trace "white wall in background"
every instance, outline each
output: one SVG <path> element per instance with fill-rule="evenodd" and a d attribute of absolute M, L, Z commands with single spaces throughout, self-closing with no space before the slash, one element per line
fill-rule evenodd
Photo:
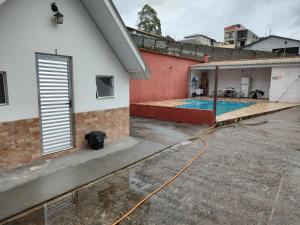
<path fill-rule="evenodd" d="M 296 66 L 289 66 L 273 67 L 272 70 L 271 86 L 270 93 L 270 101 L 291 102 L 300 102 L 300 65 Z"/>
<path fill-rule="evenodd" d="M 219 71 L 218 82 L 218 89 L 235 88 L 233 89 L 240 90 L 241 86 L 241 78 L 244 77 L 250 77 L 252 85 L 251 91 L 252 90 L 263 90 L 265 93 L 263 97 L 264 98 L 269 98 L 270 85 L 271 75 L 271 68 L 255 68 L 251 69 L 239 69 L 221 70 Z M 213 91 L 214 87 L 215 72 L 214 70 L 209 72 L 209 89 Z"/>
<path fill-rule="evenodd" d="M 300 41 L 288 40 L 284 38 L 270 37 L 270 38 L 263 40 L 249 46 L 244 48 L 245 49 L 253 50 L 266 51 L 272 52 L 274 48 L 275 49 L 282 48 L 288 47 L 286 48 L 294 47 L 298 47 L 300 48 Z M 285 46 L 285 42 L 287 41 L 287 43 Z M 300 49 L 299 50 L 299 55 L 300 53 Z"/>

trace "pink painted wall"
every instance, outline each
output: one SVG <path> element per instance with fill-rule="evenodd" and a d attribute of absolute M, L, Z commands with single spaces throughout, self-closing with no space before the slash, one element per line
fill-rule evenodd
<path fill-rule="evenodd" d="M 143 57 L 151 72 L 151 78 L 147 80 L 130 80 L 130 103 L 146 102 L 153 101 L 165 100 L 170 99 L 178 99 L 187 98 L 188 94 L 188 87 L 189 67 L 192 65 L 198 64 L 201 62 L 182 58 L 156 53 L 143 50 L 140 50 Z"/>

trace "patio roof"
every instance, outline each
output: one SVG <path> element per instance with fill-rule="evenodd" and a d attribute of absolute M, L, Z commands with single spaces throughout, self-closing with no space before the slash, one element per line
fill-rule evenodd
<path fill-rule="evenodd" d="M 244 68 L 263 67 L 282 66 L 289 65 L 293 64 L 300 65 L 300 57 L 288 57 L 286 58 L 279 58 L 259 59 L 255 59 L 228 61 L 218 61 L 206 63 L 197 64 L 190 67 L 193 71 L 195 69 L 208 70 L 212 70 L 216 68 L 216 66 L 219 66 L 219 69 L 225 69 Z"/>

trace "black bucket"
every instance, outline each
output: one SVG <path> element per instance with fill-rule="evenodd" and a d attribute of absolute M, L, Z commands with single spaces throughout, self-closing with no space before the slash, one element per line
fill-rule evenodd
<path fill-rule="evenodd" d="M 99 131 L 93 131 L 85 135 L 85 140 L 87 140 L 87 142 L 91 149 L 98 150 L 103 148 L 104 146 L 104 138 L 106 137 L 106 133 Z"/>

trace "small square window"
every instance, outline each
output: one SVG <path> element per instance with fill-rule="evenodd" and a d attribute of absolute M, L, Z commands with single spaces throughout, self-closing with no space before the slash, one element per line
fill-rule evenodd
<path fill-rule="evenodd" d="M 6 73 L 4 72 L 0 72 L 0 105 L 7 105 L 8 103 L 7 88 L 6 77 Z"/>
<path fill-rule="evenodd" d="M 97 98 L 115 97 L 114 96 L 114 80 L 113 76 L 97 76 L 96 77 L 97 95 L 96 94 Z"/>

